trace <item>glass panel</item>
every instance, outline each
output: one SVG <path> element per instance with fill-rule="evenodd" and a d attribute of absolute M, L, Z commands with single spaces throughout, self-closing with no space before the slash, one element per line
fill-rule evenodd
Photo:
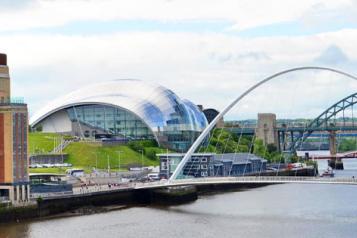
<path fill-rule="evenodd" d="M 88 105 L 81 106 L 77 106 L 66 109 L 69 117 L 73 122 L 77 120 L 93 130 L 91 132 L 86 128 L 83 134 L 87 137 L 89 136 L 93 136 L 97 133 L 90 133 L 95 130 L 100 129 L 104 131 L 109 134 L 120 136 L 130 137 L 134 139 L 137 138 L 141 139 L 146 138 L 154 138 L 151 131 L 146 125 L 140 118 L 133 114 L 125 110 L 108 106 Z"/>

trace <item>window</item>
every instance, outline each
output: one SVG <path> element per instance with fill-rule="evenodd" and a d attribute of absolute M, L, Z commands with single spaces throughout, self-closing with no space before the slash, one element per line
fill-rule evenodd
<path fill-rule="evenodd" d="M 85 138 L 86 137 L 89 137 L 90 135 L 90 133 L 87 129 L 84 133 Z"/>
<path fill-rule="evenodd" d="M 166 160 L 165 162 L 162 162 L 161 165 L 162 170 L 167 170 L 168 168 Z"/>
<path fill-rule="evenodd" d="M 201 172 L 201 176 L 203 177 L 207 177 L 208 175 L 208 173 L 206 172 Z"/>

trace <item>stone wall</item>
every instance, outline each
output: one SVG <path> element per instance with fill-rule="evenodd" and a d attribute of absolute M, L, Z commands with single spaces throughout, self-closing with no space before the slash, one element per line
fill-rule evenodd
<path fill-rule="evenodd" d="M 68 158 L 68 154 L 40 154 L 38 155 L 34 155 L 30 156 L 30 165 L 37 164 L 60 164 L 64 163 L 67 159 Z"/>

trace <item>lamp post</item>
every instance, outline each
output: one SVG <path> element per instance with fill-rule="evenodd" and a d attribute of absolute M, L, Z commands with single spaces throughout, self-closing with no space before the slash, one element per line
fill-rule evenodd
<path fill-rule="evenodd" d="M 95 167 L 97 171 L 98 167 L 98 157 L 96 152 L 92 152 L 94 155 L 95 153 L 96 159 L 96 167 Z"/>
<path fill-rule="evenodd" d="M 118 170 L 120 173 L 120 158 L 121 160 L 120 156 L 122 152 L 123 154 L 123 151 L 116 151 L 118 154 Z"/>
<path fill-rule="evenodd" d="M 55 151 L 56 145 L 56 140 L 55 142 L 56 138 L 57 137 L 53 137 L 53 150 L 51 152 L 53 153 Z"/>
<path fill-rule="evenodd" d="M 110 175 L 110 166 L 109 159 L 109 155 L 107 155 L 107 166 L 109 177 Z"/>
<path fill-rule="evenodd" d="M 167 148 L 166 151 L 166 157 L 167 171 L 167 179 L 169 179 L 170 175 L 170 168 L 171 164 L 170 166 L 169 153 Z"/>
<path fill-rule="evenodd" d="M 141 151 L 141 161 L 142 165 L 141 170 L 143 170 L 143 164 L 144 166 L 143 157 L 143 152 L 145 151 L 142 150 L 138 150 Z"/>

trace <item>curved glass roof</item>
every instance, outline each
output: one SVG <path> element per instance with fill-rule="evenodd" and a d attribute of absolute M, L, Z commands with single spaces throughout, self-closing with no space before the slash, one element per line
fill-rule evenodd
<path fill-rule="evenodd" d="M 100 104 L 113 106 L 125 109 L 133 113 L 143 120 L 154 133 L 160 132 L 177 131 L 191 131 L 200 132 L 206 127 L 207 121 L 203 113 L 190 101 L 180 99 L 173 91 L 161 86 L 147 83 L 143 81 L 134 79 L 122 79 L 104 82 L 87 86 L 61 97 L 51 102 L 36 113 L 31 117 L 30 122 L 31 126 L 34 126 L 53 113 L 66 108 L 77 105 L 94 104 Z"/>

